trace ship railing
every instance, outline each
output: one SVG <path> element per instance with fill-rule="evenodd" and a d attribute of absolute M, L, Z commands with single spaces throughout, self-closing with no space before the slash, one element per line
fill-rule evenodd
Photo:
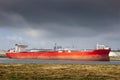
<path fill-rule="evenodd" d="M 78 51 L 89 51 L 94 49 L 81 49 Z"/>
<path fill-rule="evenodd" d="M 97 42 L 96 49 L 110 49 L 110 47 L 103 45 L 99 45 Z"/>
<path fill-rule="evenodd" d="M 55 50 L 58 51 L 60 53 L 65 52 L 69 52 L 70 54 L 71 50 L 71 49 L 66 48 L 63 48 Z"/>

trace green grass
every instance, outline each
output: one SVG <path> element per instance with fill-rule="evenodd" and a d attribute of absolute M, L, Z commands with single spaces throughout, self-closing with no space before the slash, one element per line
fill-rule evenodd
<path fill-rule="evenodd" d="M 73 64 L 0 64 L 0 79 L 3 80 L 119 80 L 120 78 L 120 65 L 90 65 Z"/>

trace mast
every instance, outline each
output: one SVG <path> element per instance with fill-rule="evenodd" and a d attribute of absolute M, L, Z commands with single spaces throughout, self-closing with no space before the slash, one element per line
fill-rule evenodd
<path fill-rule="evenodd" d="M 57 43 L 55 43 L 54 48 L 55 52 L 57 49 Z"/>

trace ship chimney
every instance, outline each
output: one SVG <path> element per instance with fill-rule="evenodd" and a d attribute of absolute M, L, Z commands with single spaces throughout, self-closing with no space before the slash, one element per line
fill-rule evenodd
<path fill-rule="evenodd" d="M 57 50 L 57 44 L 55 42 L 54 49 L 55 50 Z"/>

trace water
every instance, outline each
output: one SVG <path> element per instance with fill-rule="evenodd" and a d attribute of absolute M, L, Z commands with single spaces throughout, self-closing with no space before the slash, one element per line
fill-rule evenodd
<path fill-rule="evenodd" d="M 4 57 L 2 58 L 0 58 L 0 63 L 32 63 L 45 64 L 120 64 L 120 60 L 104 61 L 79 61 L 65 60 L 38 60 L 28 59 L 30 60 L 26 59 L 28 60 L 15 59 L 11 59 Z"/>

